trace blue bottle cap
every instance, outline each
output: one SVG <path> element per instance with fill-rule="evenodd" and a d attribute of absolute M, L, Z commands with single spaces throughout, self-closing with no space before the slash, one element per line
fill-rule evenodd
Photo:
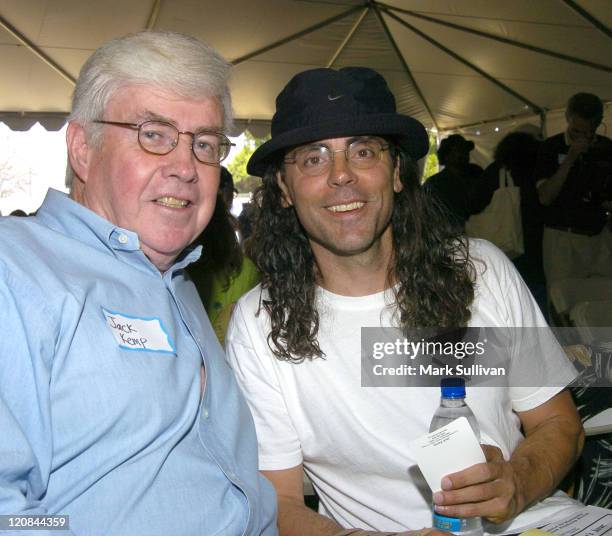
<path fill-rule="evenodd" d="M 441 380 L 441 393 L 443 398 L 465 398 L 466 394 L 465 386 L 465 382 L 464 378 L 445 378 Z"/>

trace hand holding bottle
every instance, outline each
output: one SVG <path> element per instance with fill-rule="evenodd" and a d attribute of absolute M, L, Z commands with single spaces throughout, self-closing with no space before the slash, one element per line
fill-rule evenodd
<path fill-rule="evenodd" d="M 494 523 L 500 523 L 509 519 L 521 511 L 523 507 L 518 486 L 518 480 L 512 464 L 504 459 L 500 449 L 491 445 L 481 445 L 488 462 L 475 465 L 456 473 L 446 476 L 442 481 L 442 491 L 435 493 L 433 498 L 436 506 L 436 511 L 443 515 L 461 518 L 482 517 Z"/>

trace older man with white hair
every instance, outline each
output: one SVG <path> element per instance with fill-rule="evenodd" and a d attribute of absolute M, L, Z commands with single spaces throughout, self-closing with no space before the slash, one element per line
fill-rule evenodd
<path fill-rule="evenodd" d="M 0 345 L 0 513 L 11 528 L 67 528 L 66 515 L 72 532 L 78 535 L 276 535 L 276 502 L 272 486 L 258 473 L 256 439 L 251 417 L 185 268 L 200 256 L 200 248 L 189 247 L 207 224 L 214 209 L 222 161 L 232 145 L 225 134 L 232 120 L 227 84 L 229 65 L 213 49 L 193 38 L 174 33 L 144 32 L 114 40 L 97 50 L 83 67 L 75 91 L 67 138 L 71 197 L 51 190 L 36 216 L 28 219 L 5 218 L 0 224 L 0 299 L 3 306 Z"/>

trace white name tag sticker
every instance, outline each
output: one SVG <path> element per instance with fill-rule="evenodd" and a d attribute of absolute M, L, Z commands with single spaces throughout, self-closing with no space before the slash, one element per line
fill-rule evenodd
<path fill-rule="evenodd" d="M 156 317 L 137 317 L 115 312 L 102 308 L 102 311 L 105 317 L 107 325 L 120 348 L 136 351 L 158 352 L 176 354 L 176 350 L 171 339 L 160 318 Z"/>

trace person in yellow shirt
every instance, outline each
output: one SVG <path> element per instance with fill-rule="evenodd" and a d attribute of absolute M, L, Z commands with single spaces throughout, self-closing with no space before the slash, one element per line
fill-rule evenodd
<path fill-rule="evenodd" d="M 219 191 L 217 197 L 214 213 L 208 226 L 198 239 L 198 243 L 203 244 L 202 258 L 188 269 L 195 284 L 215 332 L 221 344 L 224 344 L 225 335 L 234 305 L 242 295 L 259 283 L 260 275 L 254 263 L 242 252 L 237 233 L 238 226 L 236 218 L 231 214 L 230 210 L 235 190 L 231 173 L 224 167 L 222 167 Z"/>

